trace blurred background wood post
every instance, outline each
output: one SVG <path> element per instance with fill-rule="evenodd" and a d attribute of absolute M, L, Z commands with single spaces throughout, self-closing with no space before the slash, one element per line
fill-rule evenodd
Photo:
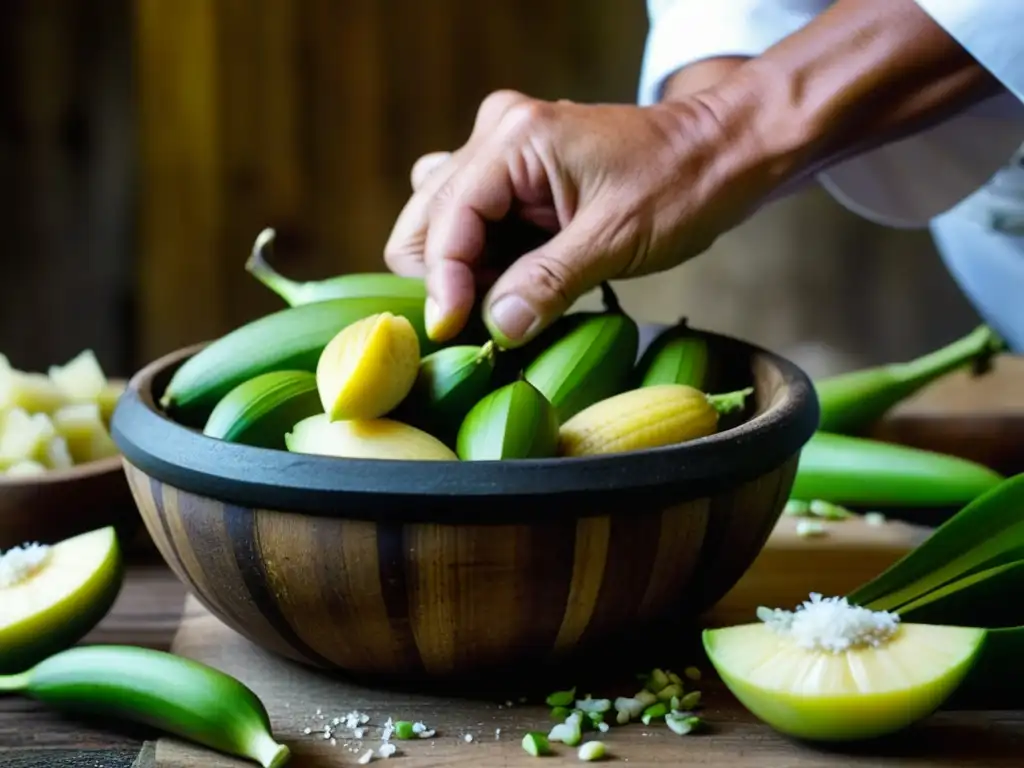
<path fill-rule="evenodd" d="M 180 0 L 9 0 L 0 7 L 0 165 L 4 240 L 1 258 L 0 347 L 23 367 L 43 367 L 91 345 L 111 372 L 125 374 L 163 352 L 210 338 L 281 304 L 241 268 L 255 236 L 264 225 L 278 228 L 278 267 L 299 278 L 383 268 L 380 249 L 409 191 L 408 169 L 421 153 L 458 146 L 468 134 L 480 99 L 497 88 L 515 88 L 540 97 L 633 102 L 647 22 L 643 0 L 497 0 L 485 4 L 469 0 Z M 719 241 L 711 252 L 669 274 L 618 284 L 624 304 L 642 320 L 670 322 L 685 314 L 691 322 L 752 340 L 790 355 L 814 374 L 923 353 L 979 322 L 942 268 L 926 233 L 889 231 L 857 219 L 817 190 L 774 206 Z"/>

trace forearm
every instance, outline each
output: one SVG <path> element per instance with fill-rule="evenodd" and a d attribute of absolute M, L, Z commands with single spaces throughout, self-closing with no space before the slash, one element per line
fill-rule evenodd
<path fill-rule="evenodd" d="M 911 0 L 840 0 L 834 6 L 760 56 L 734 67 L 701 95 L 726 129 L 726 133 L 759 144 L 757 151 L 740 153 L 742 157 L 759 157 L 782 180 L 806 174 L 809 170 L 907 135 L 956 112 L 994 92 L 996 84 L 987 72 Z"/>

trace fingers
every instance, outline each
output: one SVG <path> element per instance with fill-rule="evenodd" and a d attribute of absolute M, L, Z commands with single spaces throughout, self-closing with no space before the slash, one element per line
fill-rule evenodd
<path fill-rule="evenodd" d="M 514 193 L 507 163 L 501 151 L 484 148 L 477 156 L 473 165 L 465 166 L 451 175 L 436 196 L 424 250 L 430 306 L 426 323 L 428 335 L 436 341 L 445 341 L 455 336 L 464 325 L 475 303 L 476 285 L 474 274 L 481 261 L 485 246 L 487 223 L 501 220 L 510 210 Z"/>
<path fill-rule="evenodd" d="M 563 314 L 583 295 L 605 280 L 613 277 L 613 264 L 593 261 L 595 244 L 602 242 L 601 224 L 596 218 L 583 216 L 576 219 L 546 244 L 514 262 L 496 282 L 489 292 L 484 305 L 484 320 L 492 335 L 501 347 L 514 348 L 530 341 L 553 321 Z"/>
<path fill-rule="evenodd" d="M 425 184 L 430 175 L 452 157 L 452 153 L 448 152 L 433 152 L 420 157 L 413 166 L 411 173 L 411 184 L 414 192 L 419 191 Z"/>
<path fill-rule="evenodd" d="M 431 205 L 436 193 L 457 168 L 458 154 L 432 153 L 419 159 L 414 166 L 411 174 L 414 191 L 397 218 L 384 248 L 384 260 L 389 269 L 396 274 L 425 278 L 427 269 L 423 260 Z"/>
<path fill-rule="evenodd" d="M 499 91 L 488 96 L 481 104 L 470 140 L 455 154 L 432 153 L 420 158 L 410 173 L 414 192 L 397 219 L 385 247 L 384 257 L 389 269 L 398 274 L 426 277 L 428 295 L 425 312 L 427 332 L 431 339 L 441 342 L 454 338 L 464 325 L 474 304 L 476 289 L 476 272 L 484 250 L 487 221 L 499 221 L 510 210 L 514 195 L 507 156 L 512 155 L 508 132 L 503 129 L 513 111 L 522 104 L 529 115 L 530 98 L 513 91 Z"/>

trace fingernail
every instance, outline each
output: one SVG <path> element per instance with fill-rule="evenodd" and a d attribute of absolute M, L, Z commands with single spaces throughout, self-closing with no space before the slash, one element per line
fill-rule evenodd
<path fill-rule="evenodd" d="M 425 302 L 424 319 L 425 327 L 428 337 L 434 340 L 441 329 L 443 319 L 440 308 L 436 301 L 432 297 L 428 297 Z"/>
<path fill-rule="evenodd" d="M 492 305 L 489 312 L 492 322 L 505 337 L 512 341 L 518 341 L 528 336 L 531 331 L 539 324 L 539 317 L 532 307 L 518 296 L 511 294 L 501 298 Z"/>

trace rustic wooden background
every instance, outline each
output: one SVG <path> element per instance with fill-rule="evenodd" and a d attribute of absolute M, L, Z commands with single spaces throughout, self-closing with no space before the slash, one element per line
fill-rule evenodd
<path fill-rule="evenodd" d="M 632 102 L 647 23 L 643 0 L 430 0 L 5 0 L 0 6 L 0 347 L 23 367 L 42 367 L 90 345 L 111 371 L 124 374 L 158 354 L 223 332 L 280 304 L 241 270 L 253 238 L 264 225 L 279 228 L 280 267 L 301 278 L 383 268 L 380 248 L 408 192 L 408 169 L 420 153 L 462 143 L 480 100 L 495 88 L 514 87 L 541 97 Z M 978 320 L 943 270 L 926 233 L 891 232 L 859 220 L 818 191 L 776 205 L 720 241 L 710 253 L 670 274 L 619 285 L 626 307 L 645 320 L 670 321 L 685 314 L 698 324 L 751 339 L 791 355 L 814 372 L 918 354 L 963 332 Z"/>

